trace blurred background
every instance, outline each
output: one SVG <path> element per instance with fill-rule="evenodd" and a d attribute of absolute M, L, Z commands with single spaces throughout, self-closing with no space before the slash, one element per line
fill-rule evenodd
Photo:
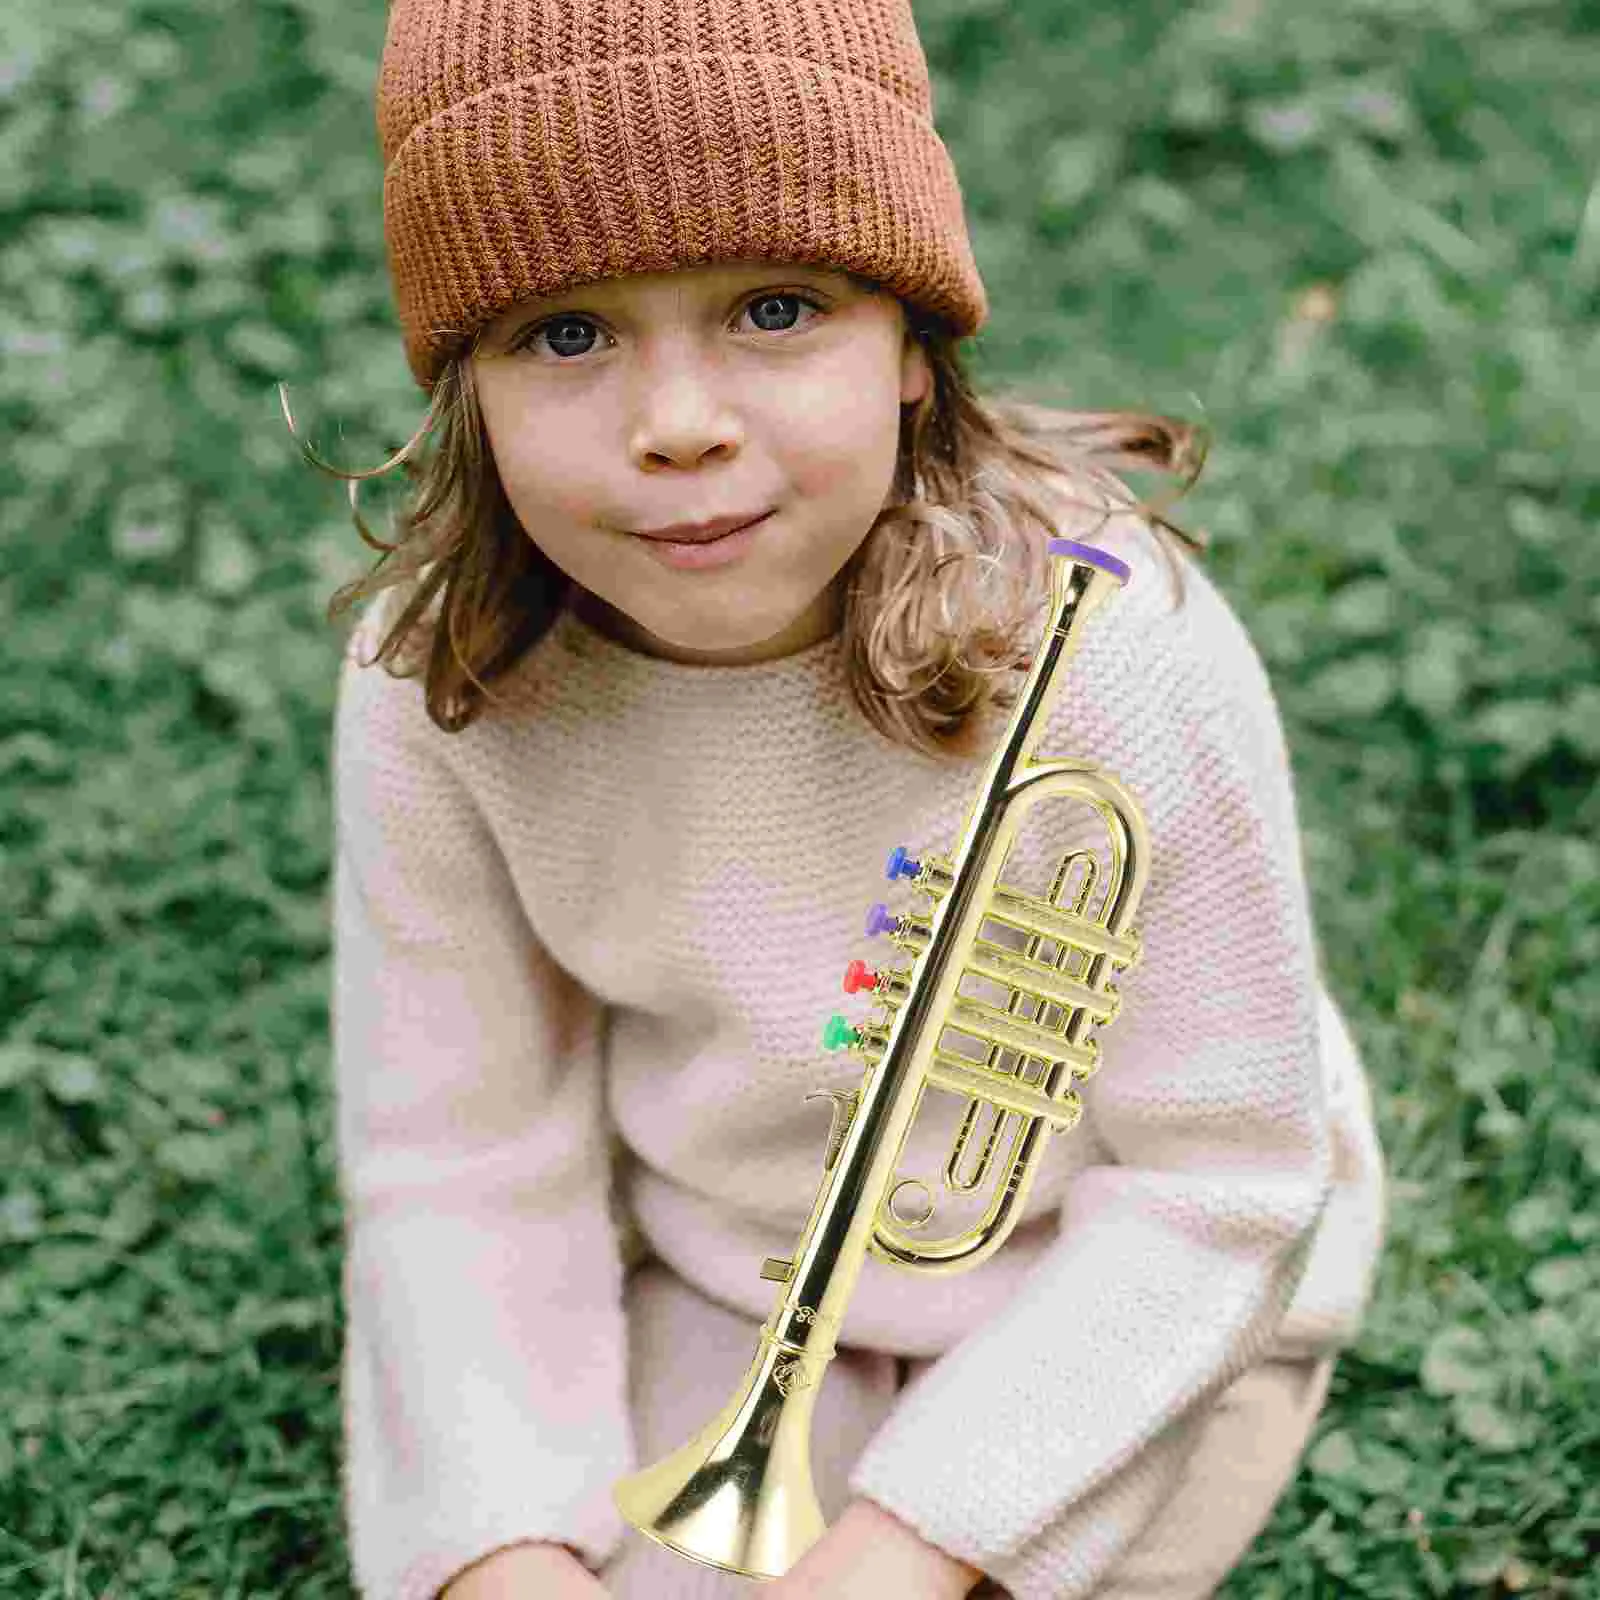
<path fill-rule="evenodd" d="M 1393 1182 L 1389 1245 L 1367 1331 L 1344 1359 L 1303 1472 L 1226 1596 L 1600 1595 L 1590 1562 L 1600 1533 L 1600 1078 L 1600 543 L 1600 6 L 1580 0 L 1255 0 L 1087 7 L 1056 0 L 916 0 L 942 130 L 955 156 L 994 317 L 972 352 L 980 380 L 1088 407 L 1150 407 L 1210 423 L 1216 442 L 1204 477 L 1180 510 L 1267 662 L 1289 734 L 1325 963 L 1372 1071 Z M 0 40 L 0 638 L 0 1596 L 345 1596 L 338 1502 L 339 1228 L 327 1070 L 329 730 L 341 628 L 321 617 L 332 587 L 369 565 L 338 486 L 302 465 L 278 415 L 275 379 L 291 381 L 301 425 L 342 464 L 373 466 L 421 421 L 387 298 L 372 94 L 385 14 L 376 0 L 9 0 Z"/>

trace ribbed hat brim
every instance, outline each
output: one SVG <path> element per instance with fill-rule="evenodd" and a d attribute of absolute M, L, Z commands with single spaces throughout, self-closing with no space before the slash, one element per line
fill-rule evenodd
<path fill-rule="evenodd" d="M 395 153 L 384 178 L 385 231 L 409 363 L 426 388 L 466 335 L 519 301 L 603 277 L 750 258 L 812 262 L 861 273 L 944 318 L 957 333 L 975 333 L 988 315 L 985 293 L 968 241 L 959 184 L 947 151 L 932 125 L 899 99 L 870 83 L 804 59 L 773 56 L 681 54 L 598 62 L 502 83 L 447 108 L 413 130 Z"/>

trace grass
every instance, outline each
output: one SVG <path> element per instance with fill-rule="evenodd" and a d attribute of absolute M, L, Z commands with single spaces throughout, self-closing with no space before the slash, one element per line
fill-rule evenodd
<path fill-rule="evenodd" d="M 975 352 L 979 375 L 1087 405 L 1151 406 L 1209 419 L 1218 444 L 1186 511 L 1268 663 L 1289 733 L 1324 957 L 1372 1072 L 1394 1185 L 1390 1238 L 1368 1326 L 1343 1361 L 1305 1468 L 1226 1596 L 1600 1596 L 1600 1339 L 1600 1090 L 1593 1070 L 1600 1027 L 1600 449 L 1593 417 L 1600 392 L 1600 10 L 1585 0 L 1397 0 L 1064 7 L 1056 0 L 916 0 L 943 130 L 956 158 L 994 315 Z M 0 416 L 11 448 L 0 484 L 0 604 L 9 669 L 0 685 L 0 1018 L 0 1595 L 185 1597 L 349 1594 L 338 1508 L 339 1223 L 327 1078 L 328 738 L 337 643 L 319 607 L 363 555 L 336 491 L 300 466 L 276 416 L 273 380 L 285 376 L 322 447 L 364 464 L 410 434 L 419 411 L 387 304 L 370 99 L 384 16 L 377 1 L 25 0 L 9 12 L 0 98 Z"/>

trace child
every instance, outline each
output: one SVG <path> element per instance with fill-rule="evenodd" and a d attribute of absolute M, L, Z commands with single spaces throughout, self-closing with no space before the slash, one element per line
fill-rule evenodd
<path fill-rule="evenodd" d="M 369 1597 L 736 1596 L 749 1582 L 674 1556 L 623 1526 L 611 1484 L 683 1443 L 731 1397 L 775 1294 L 759 1265 L 792 1250 L 819 1183 L 826 1119 L 803 1096 L 860 1083 L 861 1063 L 818 1049 L 840 983 L 886 851 L 952 846 L 1038 629 L 1046 539 L 1059 532 L 1116 550 L 1135 575 L 1087 628 L 1039 750 L 1095 760 L 1131 787 L 1151 829 L 1151 877 L 1136 920 L 1144 942 L 1077 1129 L 1052 1141 L 1020 1226 L 990 1263 L 938 1282 L 867 1261 L 817 1405 L 812 1460 L 830 1529 L 770 1595 L 1186 1598 L 1210 1593 L 1252 1541 L 1290 1477 L 1365 1299 L 1380 1232 L 1380 1171 L 1363 1071 L 1318 970 L 1283 737 L 1263 667 L 1223 598 L 1113 475 L 1117 463 L 1183 467 L 1188 435 L 1160 419 L 1062 415 L 974 396 L 957 350 L 987 313 L 907 0 L 394 0 L 379 89 L 388 249 L 411 368 L 432 397 L 430 454 L 401 453 L 417 485 L 391 558 L 335 602 L 384 591 L 350 642 L 337 710 L 334 1038 L 347 1221 L 346 1495 L 356 1580 Z M 1006 871 L 1044 873 L 1073 840 L 1044 830 Z"/>

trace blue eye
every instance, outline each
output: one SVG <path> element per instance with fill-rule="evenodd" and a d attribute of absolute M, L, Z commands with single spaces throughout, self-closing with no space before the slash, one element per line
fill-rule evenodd
<path fill-rule="evenodd" d="M 599 330 L 588 318 L 564 313 L 537 327 L 530 335 L 526 343 L 531 346 L 540 335 L 551 336 L 550 348 L 559 356 L 577 356 L 587 353 L 587 347 L 580 349 L 566 347 L 561 341 L 575 338 L 580 341 L 586 328 L 592 334 Z"/>
<path fill-rule="evenodd" d="M 815 310 L 820 310 L 818 303 L 800 294 L 789 292 L 764 292 L 748 303 L 745 308 L 745 312 L 754 314 L 790 302 L 800 305 L 809 305 Z M 763 331 L 787 332 L 793 324 L 786 324 L 782 327 L 772 328 L 763 326 Z"/>
<path fill-rule="evenodd" d="M 593 319 L 583 314 L 567 312 L 558 314 L 535 326 L 509 347 L 512 352 L 534 350 L 539 353 L 547 351 L 555 357 L 555 364 L 571 364 L 594 349 L 596 334 L 608 337 Z M 759 331 L 776 334 L 789 333 L 802 325 L 796 315 L 786 317 L 782 308 L 789 303 L 807 307 L 821 315 L 825 309 L 821 302 L 807 295 L 793 291 L 761 291 L 745 303 L 739 314 L 741 323 L 746 315 L 752 316 Z"/>

